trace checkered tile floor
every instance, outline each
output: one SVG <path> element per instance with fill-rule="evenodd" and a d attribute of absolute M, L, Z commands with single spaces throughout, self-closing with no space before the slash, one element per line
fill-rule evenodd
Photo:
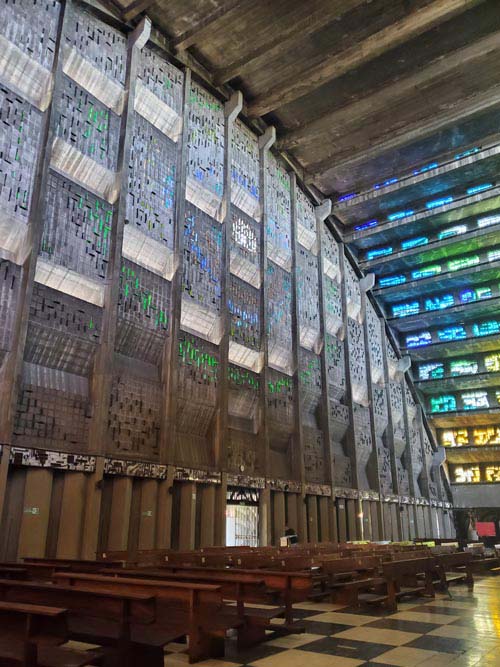
<path fill-rule="evenodd" d="M 451 587 L 452 599 L 438 593 L 434 600 L 423 598 L 401 603 L 396 613 L 387 613 L 376 609 L 358 610 L 325 603 L 305 603 L 295 607 L 306 628 L 306 633 L 272 638 L 249 652 L 239 655 L 232 641 L 228 639 L 225 660 L 211 660 L 198 663 L 199 667 L 239 667 L 243 666 L 262 667 L 386 667 L 390 666 L 411 667 L 500 667 L 500 578 L 487 577 L 477 580 L 474 591 L 469 593 L 464 586 Z M 189 664 L 182 645 L 171 645 L 165 659 L 165 667 L 178 667 Z"/>

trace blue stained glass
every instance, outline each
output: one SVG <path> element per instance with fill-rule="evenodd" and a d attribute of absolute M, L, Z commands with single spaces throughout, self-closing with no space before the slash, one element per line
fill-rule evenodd
<path fill-rule="evenodd" d="M 442 396 L 430 397 L 430 410 L 432 413 L 443 412 L 449 412 L 456 411 L 457 408 L 455 396 L 451 395 L 440 395 Z"/>
<path fill-rule="evenodd" d="M 473 324 L 472 330 L 474 337 L 479 337 L 491 335 L 500 333 L 500 321 L 491 320 L 477 324 Z"/>
<path fill-rule="evenodd" d="M 466 332 L 463 326 L 452 326 L 438 331 L 437 333 L 439 340 L 448 342 L 458 340 L 462 340 L 466 338 Z"/>
<path fill-rule="evenodd" d="M 480 147 L 475 147 L 470 149 L 456 155 L 455 155 L 454 159 L 457 160 L 470 156 L 479 152 L 480 151 Z"/>
<path fill-rule="evenodd" d="M 361 231 L 375 226 L 378 224 L 378 220 L 373 219 L 355 227 L 355 231 Z"/>
<path fill-rule="evenodd" d="M 421 364 L 419 367 L 419 380 L 439 379 L 444 377 L 444 364 L 440 362 L 431 362 L 426 364 Z"/>
<path fill-rule="evenodd" d="M 438 240 L 443 240 L 455 236 L 460 235 L 467 232 L 467 225 L 457 225 L 441 232 L 438 235 Z M 500 217 L 499 220 L 500 222 Z"/>
<path fill-rule="evenodd" d="M 408 217 L 414 214 L 414 210 L 407 210 L 405 211 L 401 211 L 391 214 L 387 217 L 388 221 L 394 221 L 402 219 L 406 217 Z"/>
<path fill-rule="evenodd" d="M 382 183 L 374 184 L 373 189 L 377 190 L 383 187 L 385 187 L 394 184 L 398 182 L 398 178 L 397 177 L 393 177 L 393 178 L 387 180 Z"/>
<path fill-rule="evenodd" d="M 366 253 L 366 259 L 368 260 L 372 260 L 374 259 L 392 254 L 394 248 L 390 247 L 386 247 L 384 248 L 380 248 L 371 250 Z"/>
<path fill-rule="evenodd" d="M 391 276 L 379 279 L 378 282 L 380 287 L 388 287 L 395 286 L 406 283 L 406 277 L 403 275 L 394 275 L 396 276 Z"/>
<path fill-rule="evenodd" d="M 428 202 L 427 201 L 425 205 L 427 209 L 433 209 L 447 204 L 453 202 L 453 198 L 452 196 L 448 196 L 446 197 L 434 200 Z"/>
<path fill-rule="evenodd" d="M 468 188 L 466 192 L 467 192 L 468 195 L 473 195 L 489 189 L 493 187 L 493 184 L 489 183 L 484 183 L 486 184 L 482 184 Z"/>
<path fill-rule="evenodd" d="M 392 307 L 392 317 L 406 317 L 412 315 L 418 314 L 420 309 L 419 303 L 417 301 L 413 302 L 393 305 Z"/>
<path fill-rule="evenodd" d="M 406 344 L 407 348 L 415 348 L 430 345 L 432 342 L 432 337 L 430 332 L 426 331 L 416 334 L 411 334 L 406 337 Z"/>
<path fill-rule="evenodd" d="M 419 269 L 412 272 L 411 276 L 413 280 L 418 280 L 430 277 L 437 275 L 441 273 L 441 266 L 437 265 L 425 267 L 423 269 Z"/>
<path fill-rule="evenodd" d="M 359 193 L 351 193 L 340 196 L 339 199 L 338 197 L 337 203 L 342 203 L 340 202 L 348 201 L 357 197 Z"/>
<path fill-rule="evenodd" d="M 444 309 L 454 306 L 454 299 L 453 295 L 449 294 L 441 297 L 432 297 L 425 299 L 425 311 L 432 311 Z"/>
<path fill-rule="evenodd" d="M 469 289 L 460 293 L 460 301 L 463 303 L 468 303 L 472 302 L 476 300 L 476 297 L 475 290 Z"/>
<path fill-rule="evenodd" d="M 416 247 L 428 244 L 429 240 L 427 237 L 419 237 L 411 239 L 410 239 L 401 243 L 401 246 L 402 250 L 407 250 Z"/>
<path fill-rule="evenodd" d="M 436 162 L 427 165 L 417 170 L 413 170 L 413 175 L 418 175 L 429 171 L 438 167 L 440 165 Z"/>

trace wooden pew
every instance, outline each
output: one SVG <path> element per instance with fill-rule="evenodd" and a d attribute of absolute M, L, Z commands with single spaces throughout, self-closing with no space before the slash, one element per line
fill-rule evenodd
<path fill-rule="evenodd" d="M 247 580 L 264 580 L 268 594 L 281 601 L 284 606 L 285 624 L 282 631 L 295 632 L 303 632 L 303 626 L 294 622 L 293 617 L 293 603 L 307 601 L 313 589 L 313 575 L 309 571 L 290 572 L 278 570 L 246 569 L 235 568 L 228 570 L 218 568 L 196 567 L 165 565 L 160 570 L 172 573 L 181 572 L 188 573 L 195 576 L 202 571 L 212 574 L 219 574 L 225 571 L 240 575 L 245 575 Z"/>
<path fill-rule="evenodd" d="M 435 559 L 432 557 L 392 561 L 382 563 L 382 576 L 385 581 L 387 596 L 387 600 L 385 604 L 390 610 L 397 610 L 397 601 L 405 596 L 412 595 L 421 595 L 434 597 L 433 578 L 435 567 Z M 370 598 L 365 601 L 370 602 Z"/>
<path fill-rule="evenodd" d="M 218 571 L 199 569 L 196 574 L 180 571 L 172 572 L 159 569 L 147 569 L 143 568 L 129 569 L 122 569 L 102 571 L 104 575 L 112 574 L 118 577 L 128 577 L 146 579 L 158 579 L 162 581 L 185 581 L 214 584 L 221 587 L 223 599 L 235 601 L 237 614 L 242 623 L 238 630 L 238 644 L 241 649 L 263 641 L 268 630 L 278 633 L 286 633 L 304 631 L 303 626 L 299 626 L 293 622 L 293 609 L 290 601 L 287 615 L 287 606 L 264 609 L 248 607 L 248 604 L 264 604 L 271 605 L 275 604 L 275 589 L 271 592 L 267 589 L 264 579 L 258 577 L 258 572 L 244 573 L 231 569 Z M 285 617 L 285 624 L 273 625 L 273 619 Z"/>
<path fill-rule="evenodd" d="M 473 557 L 471 553 L 458 552 L 453 553 L 439 554 L 434 556 L 436 563 L 436 572 L 439 579 L 439 583 L 449 595 L 449 587 L 450 583 L 461 582 L 465 582 L 469 590 L 473 591 L 474 583 L 472 568 L 473 564 Z"/>
<path fill-rule="evenodd" d="M 149 638 L 148 660 L 153 664 L 162 665 L 163 647 L 174 640 L 189 636 L 189 659 L 191 663 L 211 657 L 219 657 L 224 655 L 224 640 L 227 629 L 238 628 L 243 624 L 234 609 L 223 603 L 221 589 L 216 585 L 156 579 L 109 576 L 84 573 L 65 572 L 54 574 L 54 580 L 59 583 L 63 583 L 75 590 L 81 589 L 127 594 L 135 592 L 154 597 L 157 601 L 157 617 L 154 625 L 141 634 Z M 161 642 L 154 639 L 158 636 L 159 640 L 166 635 L 168 641 Z"/>
<path fill-rule="evenodd" d="M 90 664 L 99 665 L 104 658 L 110 655 L 110 651 L 102 648 L 82 651 L 59 646 L 67 640 L 66 609 L 39 605 L 0 601 L 0 665 L 18 665 L 22 667 L 83 667 Z"/>
<path fill-rule="evenodd" d="M 18 580 L 23 580 L 28 578 L 28 573 L 27 569 L 20 566 L 0 565 L 0 578 L 5 578 L 3 579 L 12 578 Z"/>
<path fill-rule="evenodd" d="M 153 596 L 135 592 L 123 593 L 75 589 L 44 582 L 0 580 L 0 601 L 13 602 L 59 607 L 68 610 L 68 637 L 93 644 L 112 646 L 116 648 L 120 665 L 142 665 L 141 653 L 148 650 L 149 646 L 142 633 L 156 618 L 156 602 Z"/>
<path fill-rule="evenodd" d="M 84 572 L 88 571 L 93 572 L 107 568 L 115 568 L 120 567 L 124 564 L 120 561 L 96 561 L 79 559 L 43 558 L 39 558 L 23 557 L 23 567 L 35 566 L 44 566 L 55 570 L 60 569 Z"/>
<path fill-rule="evenodd" d="M 2 563 L 1 566 L 5 568 L 17 569 L 23 574 L 15 578 L 19 579 L 26 577 L 30 579 L 39 580 L 50 581 L 55 571 L 60 570 L 68 570 L 70 569 L 69 565 L 62 564 L 58 565 L 48 562 L 25 562 L 21 563 Z M 13 574 L 15 577 L 15 572 Z"/>

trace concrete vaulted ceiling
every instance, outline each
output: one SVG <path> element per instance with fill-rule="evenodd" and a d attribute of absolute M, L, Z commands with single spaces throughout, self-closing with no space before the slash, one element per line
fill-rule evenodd
<path fill-rule="evenodd" d="M 424 403 L 437 428 L 500 424 L 500 364 L 484 358 L 500 349 L 500 7 L 498 0 L 255 0 L 105 0 L 110 9 L 133 26 L 146 13 L 166 38 L 166 45 L 181 61 L 201 67 L 207 80 L 224 95 L 235 89 L 243 90 L 246 102 L 243 115 L 254 122 L 276 125 L 278 145 L 302 178 L 319 197 L 332 197 L 339 229 L 364 271 L 376 273 L 375 294 L 403 350 L 407 349 L 413 360 L 413 371 Z M 439 396 L 447 396 L 452 409 L 435 410 Z M 421 364 L 436 363 L 435 371 L 421 372 Z M 477 392 L 469 404 L 462 396 Z"/>

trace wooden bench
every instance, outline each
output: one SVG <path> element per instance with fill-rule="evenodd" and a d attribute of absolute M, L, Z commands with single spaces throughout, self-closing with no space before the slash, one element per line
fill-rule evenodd
<path fill-rule="evenodd" d="M 385 581 L 387 596 L 385 606 L 392 610 L 396 610 L 398 600 L 405 596 L 414 595 L 421 595 L 430 597 L 434 597 L 433 578 L 435 567 L 435 559 L 432 557 L 393 561 L 382 563 L 382 576 Z M 366 602 L 371 602 L 368 598 Z"/>
<path fill-rule="evenodd" d="M 449 595 L 449 587 L 450 583 L 460 583 L 464 582 L 468 585 L 468 590 L 473 590 L 474 582 L 472 570 L 473 560 L 472 553 L 457 552 L 455 553 L 439 554 L 434 556 L 436 563 L 436 571 L 440 584 Z"/>
<path fill-rule="evenodd" d="M 119 665 L 141 665 L 141 654 L 149 649 L 148 638 L 143 636 L 149 625 L 153 623 L 156 617 L 156 602 L 154 596 L 136 592 L 121 593 L 70 588 L 49 583 L 6 580 L 0 580 L 0 601 L 13 602 L 51 606 L 68 609 L 68 636 L 72 639 L 103 646 L 112 646 L 118 651 Z"/>
<path fill-rule="evenodd" d="M 1 566 L 6 568 L 17 569 L 23 573 L 20 577 L 16 577 L 18 580 L 24 576 L 30 579 L 45 581 L 50 581 L 55 571 L 60 570 L 69 570 L 70 566 L 65 564 L 55 565 L 54 563 L 46 562 L 25 562 L 21 563 L 2 563 Z"/>
<path fill-rule="evenodd" d="M 117 577 L 128 577 L 144 579 L 157 579 L 162 581 L 207 583 L 220 586 L 223 598 L 227 600 L 235 601 L 237 614 L 242 624 L 238 629 L 238 646 L 247 647 L 264 640 L 266 631 L 272 630 L 279 633 L 292 632 L 299 632 L 299 627 L 293 624 L 293 619 L 284 625 L 273 625 L 274 619 L 286 616 L 286 607 L 275 607 L 264 610 L 245 606 L 245 604 L 270 604 L 274 602 L 272 595 L 268 591 L 264 579 L 256 577 L 254 573 L 248 574 L 242 574 L 233 570 L 207 571 L 202 568 L 195 574 L 180 571 L 172 572 L 159 569 L 147 569 L 143 568 L 131 569 L 104 570 L 103 574 L 112 574 Z M 260 632 L 254 629 L 256 627 L 262 628 Z"/>
<path fill-rule="evenodd" d="M 83 572 L 95 572 L 107 568 L 118 568 L 124 564 L 120 561 L 96 561 L 79 559 L 43 558 L 39 558 L 23 557 L 23 567 L 35 566 L 40 566 L 55 570 L 62 569 Z"/>
<path fill-rule="evenodd" d="M 242 622 L 233 608 L 223 603 L 221 588 L 216 585 L 156 579 L 109 576 L 84 573 L 63 572 L 54 574 L 54 580 L 77 590 L 82 589 L 126 594 L 137 593 L 155 597 L 157 601 L 157 616 L 155 624 L 141 632 L 141 636 L 148 639 L 148 665 L 162 665 L 164 646 L 172 641 L 188 636 L 189 640 L 188 654 L 190 662 L 194 662 L 212 657 L 224 656 L 224 640 L 228 629 L 241 627 Z M 139 634 L 133 635 L 134 642 L 139 643 Z"/>
<path fill-rule="evenodd" d="M 111 654 L 108 649 L 92 649 L 88 651 L 80 651 L 59 646 L 67 640 L 68 634 L 66 620 L 67 610 L 56 607 L 0 601 L 0 665 L 18 665 L 22 667 L 83 667 L 90 664 L 98 665 Z"/>

